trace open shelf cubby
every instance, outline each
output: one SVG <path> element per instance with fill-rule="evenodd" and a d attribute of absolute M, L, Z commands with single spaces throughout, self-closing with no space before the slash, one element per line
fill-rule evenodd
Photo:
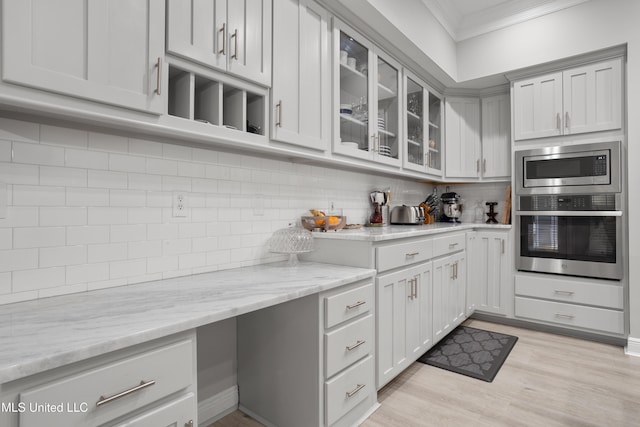
<path fill-rule="evenodd" d="M 265 135 L 267 94 L 250 91 L 242 87 L 238 87 L 223 81 L 179 68 L 171 65 L 169 69 L 168 114 L 176 117 L 250 133 Z M 237 86 L 243 86 L 242 82 Z"/>

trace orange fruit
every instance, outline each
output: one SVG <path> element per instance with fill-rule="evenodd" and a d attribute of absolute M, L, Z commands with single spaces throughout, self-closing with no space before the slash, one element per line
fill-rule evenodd
<path fill-rule="evenodd" d="M 340 223 L 340 218 L 337 216 L 329 216 L 329 225 L 336 225 Z"/>

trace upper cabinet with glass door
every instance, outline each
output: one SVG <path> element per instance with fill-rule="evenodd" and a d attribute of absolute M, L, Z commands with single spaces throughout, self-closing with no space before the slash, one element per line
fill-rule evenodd
<path fill-rule="evenodd" d="M 400 144 L 401 119 L 400 82 L 400 65 L 382 54 L 367 40 L 338 20 L 334 20 L 334 73 L 335 77 L 334 98 L 334 108 L 338 119 L 334 123 L 334 137 L 333 152 L 395 166 L 400 166 L 401 151 Z"/>
<path fill-rule="evenodd" d="M 441 124 L 441 98 L 427 89 L 427 85 L 409 72 L 405 70 L 404 81 L 404 89 L 406 96 L 406 117 L 404 125 L 405 146 L 406 152 L 403 159 L 403 168 L 430 174 L 441 177 L 442 173 Z"/>

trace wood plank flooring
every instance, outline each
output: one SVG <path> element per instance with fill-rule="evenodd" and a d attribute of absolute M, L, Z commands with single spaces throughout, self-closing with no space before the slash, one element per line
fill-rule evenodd
<path fill-rule="evenodd" d="M 378 400 L 382 406 L 362 424 L 363 427 L 452 426 L 543 426 L 547 427 L 560 426 L 640 426 L 640 358 L 625 355 L 623 349 L 615 346 L 476 320 L 468 320 L 465 325 L 518 336 L 518 341 L 493 382 L 489 383 L 416 362 L 378 392 Z M 255 427 L 261 425 L 238 411 L 215 423 L 210 427 Z"/>

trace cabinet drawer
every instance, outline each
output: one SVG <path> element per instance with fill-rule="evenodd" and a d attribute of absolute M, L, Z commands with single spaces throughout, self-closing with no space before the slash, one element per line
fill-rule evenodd
<path fill-rule="evenodd" d="M 193 421 L 193 426 L 197 425 L 195 418 L 197 411 L 197 401 L 194 393 L 189 393 L 177 399 L 153 409 L 147 411 L 142 414 L 121 423 L 116 424 L 114 427 L 135 427 L 158 426 L 189 426 L 189 421 Z"/>
<path fill-rule="evenodd" d="M 186 340 L 87 371 L 20 393 L 20 399 L 26 406 L 47 403 L 64 405 L 63 411 L 54 413 L 47 411 L 26 411 L 20 414 L 20 426 L 25 427 L 49 425 L 79 426 L 98 425 L 123 415 L 187 387 L 192 384 L 195 368 L 193 364 L 193 341 Z M 86 412 L 74 412 L 66 408 L 66 404 L 77 405 L 78 410 L 86 407 Z"/>
<path fill-rule="evenodd" d="M 623 309 L 624 305 L 623 288 L 619 284 L 609 283 L 595 283 L 578 279 L 544 278 L 529 276 L 522 276 L 516 275 L 515 280 L 515 291 L 516 295 L 538 298 L 548 299 L 557 301 L 598 306 L 617 309 Z"/>
<path fill-rule="evenodd" d="M 372 352 L 373 334 L 373 316 L 370 314 L 363 318 L 352 322 L 344 326 L 325 335 L 325 366 L 326 378 L 329 378 L 341 370 L 360 359 L 368 355 Z"/>
<path fill-rule="evenodd" d="M 561 325 L 582 328 L 611 333 L 620 334 L 624 333 L 624 317 L 623 312 L 614 310 L 556 302 L 533 299 L 522 297 L 515 297 L 515 316 L 518 317 L 549 322 Z"/>
<path fill-rule="evenodd" d="M 373 356 L 370 356 L 325 383 L 325 404 L 326 424 L 331 425 L 347 413 L 374 391 L 375 393 Z"/>
<path fill-rule="evenodd" d="M 455 234 L 449 234 L 441 237 L 433 238 L 433 257 L 437 257 L 465 249 L 466 237 L 465 233 L 457 233 Z"/>
<path fill-rule="evenodd" d="M 325 320 L 325 328 L 330 328 L 338 324 L 367 312 L 373 307 L 374 301 L 374 290 L 373 283 L 369 283 L 363 286 L 333 295 L 324 298 Z"/>
<path fill-rule="evenodd" d="M 390 245 L 376 248 L 376 263 L 377 271 L 381 272 L 395 268 L 404 266 L 431 259 L 433 255 L 433 246 L 431 238 L 421 240 Z"/>

